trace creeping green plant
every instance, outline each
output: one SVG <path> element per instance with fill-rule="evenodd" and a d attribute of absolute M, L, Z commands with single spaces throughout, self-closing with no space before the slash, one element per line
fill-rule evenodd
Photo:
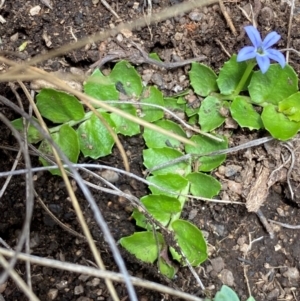
<path fill-rule="evenodd" d="M 300 128 L 300 93 L 298 89 L 298 77 L 292 67 L 285 63 L 283 56 L 279 51 L 271 48 L 281 37 L 275 32 L 270 32 L 263 41 L 258 31 L 253 26 L 247 26 L 245 29 L 253 45 L 242 48 L 238 54 L 231 57 L 217 74 L 208 66 L 194 62 L 189 73 L 191 87 L 201 100 L 200 107 L 192 107 L 184 98 L 190 91 L 184 91 L 179 95 L 165 98 L 160 90 L 154 86 L 144 87 L 140 76 L 131 64 L 125 61 L 118 62 L 109 75 L 105 76 L 97 68 L 84 84 L 84 93 L 98 100 L 119 108 L 135 117 L 139 117 L 169 132 L 190 140 L 194 145 L 184 145 L 179 141 L 152 129 L 144 128 L 142 134 L 146 147 L 143 151 L 143 163 L 148 171 L 149 194 L 141 198 L 141 206 L 133 210 L 132 216 L 140 230 L 127 237 L 120 238 L 120 243 L 126 250 L 136 256 L 139 260 L 156 265 L 161 273 L 170 278 L 174 277 L 179 266 L 198 266 L 207 259 L 207 246 L 201 230 L 190 222 L 182 218 L 182 212 L 189 195 L 202 199 L 216 197 L 222 186 L 210 173 L 226 160 L 226 156 L 221 154 L 212 156 L 208 153 L 226 149 L 228 145 L 227 139 L 218 130 L 230 114 L 240 127 L 244 127 L 250 130 L 265 130 L 278 140 L 288 140 L 295 136 Z M 114 140 L 108 126 L 117 134 L 128 136 L 140 134 L 141 130 L 139 125 L 119 115 L 95 106 L 99 116 L 85 109 L 78 99 L 67 93 L 50 89 L 44 89 L 37 95 L 37 107 L 44 118 L 51 122 L 50 133 L 53 139 L 72 162 L 77 162 L 81 151 L 83 156 L 96 159 L 110 154 L 114 145 Z M 189 123 L 200 126 L 201 130 L 188 136 L 185 127 L 174 118 L 166 118 L 163 108 L 184 113 Z M 51 147 L 31 124 L 28 129 L 28 140 L 32 143 L 40 143 L 39 150 L 45 154 L 52 154 Z M 238 297 L 230 288 L 223 286 L 213 300 L 218 301 L 239 301 Z M 20 118 L 12 122 L 16 129 L 22 130 L 24 125 Z M 40 158 L 42 165 L 50 165 L 44 158 Z M 270 64 L 270 59 L 277 61 L 280 64 Z M 52 174 L 59 174 L 59 170 L 52 170 Z M 257 62 L 260 70 L 254 71 Z M 252 296 L 247 301 L 255 301 Z"/>
<path fill-rule="evenodd" d="M 217 292 L 215 296 L 212 300 L 207 298 L 206 297 L 205 301 L 240 301 L 240 300 L 235 292 L 229 287 L 225 285 L 223 285 L 220 290 L 220 291 Z M 255 299 L 251 296 L 245 301 L 255 301 Z"/>
<path fill-rule="evenodd" d="M 200 125 L 202 130 L 208 132 L 217 128 L 227 119 L 220 112 L 224 109 L 229 108 L 232 117 L 241 127 L 245 127 L 254 130 L 265 129 L 275 138 L 282 140 L 286 140 L 290 139 L 296 135 L 300 128 L 300 94 L 298 90 L 298 78 L 296 73 L 291 66 L 285 63 L 285 59 L 280 51 L 269 48 L 281 38 L 276 32 L 270 32 L 262 42 L 259 32 L 252 26 L 246 26 L 245 29 L 253 45 L 242 48 L 237 56 L 233 55 L 229 61 L 224 64 L 218 76 L 207 66 L 197 63 L 193 63 L 190 73 L 191 84 L 196 94 L 205 97 L 198 112 Z M 256 59 L 260 69 L 259 71 L 252 71 L 256 63 L 254 59 Z M 280 63 L 270 65 L 270 59 L 276 60 Z"/>

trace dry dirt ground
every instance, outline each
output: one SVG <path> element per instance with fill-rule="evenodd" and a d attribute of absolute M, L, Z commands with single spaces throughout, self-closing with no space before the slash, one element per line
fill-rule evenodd
<path fill-rule="evenodd" d="M 188 202 L 182 218 L 191 220 L 206 233 L 210 254 L 209 259 L 201 267 L 196 269 L 209 294 L 214 295 L 223 283 L 233 287 L 243 301 L 249 296 L 249 288 L 256 300 L 300 300 L 300 230 L 274 226 L 273 240 L 256 215 L 248 212 L 245 206 L 198 202 Z M 73 66 L 87 72 L 90 65 L 113 51 L 122 51 L 130 55 L 130 41 L 136 42 L 147 52 L 157 52 L 165 62 L 205 55 L 204 63 L 210 66 L 217 72 L 230 55 L 235 53 L 248 41 L 242 28 L 249 23 L 242 10 L 251 15 L 250 3 L 259 29 L 263 35 L 275 29 L 282 37 L 277 47 L 285 49 L 287 44 L 290 13 L 289 1 L 277 0 L 223 1 L 238 35 L 231 31 L 218 4 L 192 11 L 158 23 L 134 30 L 131 35 L 127 33 L 116 35 L 101 43 L 93 44 L 44 62 L 40 65 L 45 71 L 68 70 Z M 99 2 L 90 0 L 51 0 L 51 8 L 47 6 L 48 1 L 13 1 L 5 0 L 0 12 L 6 22 L 0 25 L 1 48 L 7 57 L 19 62 L 99 31 L 116 26 L 119 20 Z M 221 195 L 223 199 L 243 201 L 264 166 L 273 171 L 289 158 L 290 152 L 278 142 L 238 152 L 228 155 L 226 163 L 214 173 L 223 185 Z M 31 248 L 34 255 L 88 265 L 93 258 L 86 243 L 61 229 L 36 202 L 31 225 Z M 67 272 L 32 265 L 32 289 L 41 300 L 53 300 L 53 292 L 57 293 L 55 300 L 111 300 L 103 280 L 92 277 L 88 278 Z M 286 184 L 286 175 L 291 159 L 280 171 L 261 210 L 266 218 L 294 225 L 300 225 L 299 203 L 299 164 L 295 165 L 291 175 L 291 183 L 296 195 L 292 202 Z M 25 180 L 23 176 L 14 177 L 0 200 L 0 237 L 11 247 L 15 247 L 24 219 Z M 48 207 L 61 221 L 81 233 L 75 214 L 67 197 L 62 179 L 40 172 L 35 180 L 35 188 Z M 145 265 L 121 250 L 131 275 L 162 283 L 200 297 L 205 297 L 187 268 L 180 269 L 175 280 L 167 281 L 158 274 L 155 266 Z M 135 226 L 130 217 L 130 208 L 116 197 L 95 193 L 95 197 L 115 239 L 134 233 Z M 141 75 L 152 74 L 148 79 L 150 84 L 157 85 L 166 94 L 171 95 L 180 78 L 182 87 L 187 87 L 187 66 L 168 71 L 145 63 L 137 67 Z M 108 270 L 117 271 L 111 253 L 100 231 L 94 223 L 90 209 L 81 193 L 76 190 L 83 210 Z M 17 148 L 16 142 L 7 128 L 0 122 L 0 160 L 1 172 L 10 170 L 16 155 L 16 151 L 3 149 L 3 145 Z M 135 154 L 130 159 L 131 171 L 139 175 L 144 171 L 141 154 L 144 144 L 140 137 L 127 138 L 121 137 L 125 150 Z M 110 1 L 113 9 L 123 21 L 131 21 L 143 15 L 140 4 L 128 0 Z M 300 38 L 300 4 L 296 1 L 291 27 L 290 46 L 299 50 Z M 4 285 L 0 286 L 2 298 L 6 301 L 27 299 L 10 278 Z M 117 184 L 119 188 L 140 197 L 147 193 L 147 187 L 121 176 Z M 263 132 L 256 135 L 248 131 L 237 129 L 231 133 L 230 147 L 267 135 Z M 138 300 L 176 300 L 169 296 L 137 288 Z M 124 168 L 118 151 L 114 150 L 112 155 L 97 161 L 103 164 Z M 177 3 L 179 1 L 153 0 L 152 14 Z M 7 83 L 2 83 L 0 90 L 2 95 L 15 102 L 15 97 Z M 289 61 L 298 74 L 300 70 L 299 57 L 291 52 Z M 0 103 L 0 111 L 11 120 L 18 116 Z M 128 300 L 125 286 L 117 284 L 117 290 L 122 300 Z M 21 277 L 25 277 L 25 266 L 19 262 L 15 269 Z M 39 4 L 42 9 L 33 17 L 31 9 Z M 19 53 L 18 48 L 25 41 L 29 41 L 25 51 Z M 102 67 L 109 70 L 115 63 L 109 62 Z M 39 164 L 36 157 L 32 156 L 33 167 Z M 26 109 L 26 98 L 18 88 Z M 290 146 L 297 150 L 297 140 Z M 1 177 L 0 188 L 5 183 Z"/>

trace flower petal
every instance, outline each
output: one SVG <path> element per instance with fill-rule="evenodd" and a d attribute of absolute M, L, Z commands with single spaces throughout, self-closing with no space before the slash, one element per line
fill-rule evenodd
<path fill-rule="evenodd" d="M 260 34 L 256 28 L 252 26 L 247 26 L 244 28 L 247 34 L 253 45 L 253 46 L 257 48 L 261 46 L 262 42 L 262 40 Z"/>
<path fill-rule="evenodd" d="M 269 49 L 265 51 L 266 55 L 271 59 L 279 63 L 282 68 L 284 68 L 284 67 L 286 63 L 284 55 L 279 51 L 275 49 Z"/>
<path fill-rule="evenodd" d="M 258 65 L 260 69 L 263 74 L 267 71 L 270 65 L 270 60 L 268 56 L 266 55 L 257 55 L 256 58 Z"/>
<path fill-rule="evenodd" d="M 245 61 L 251 59 L 255 58 L 257 54 L 256 52 L 256 48 L 252 46 L 245 46 L 247 47 L 243 47 L 239 52 L 237 58 L 237 62 Z"/>
<path fill-rule="evenodd" d="M 275 44 L 279 41 L 281 37 L 277 32 L 273 31 L 274 32 L 271 32 L 267 35 L 262 43 L 263 48 L 265 49 L 269 48 Z"/>

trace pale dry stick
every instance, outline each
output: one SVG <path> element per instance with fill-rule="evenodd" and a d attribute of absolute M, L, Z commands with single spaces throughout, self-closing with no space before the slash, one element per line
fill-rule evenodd
<path fill-rule="evenodd" d="M 1 199 L 11 179 L 11 176 L 8 176 L 0 191 L 0 199 Z M 19 95 L 15 89 L 13 84 L 11 83 L 9 83 L 9 85 L 16 97 L 18 101 L 18 102 L 22 107 L 22 102 L 19 96 Z M 15 169 L 17 166 L 22 153 L 21 150 L 19 150 L 15 160 L 14 162 L 11 170 L 15 170 Z"/>
<path fill-rule="evenodd" d="M 291 48 L 286 48 L 278 50 L 282 52 L 286 51 L 293 52 L 297 54 L 299 57 L 300 55 L 300 51 L 295 50 L 297 49 Z"/>
<path fill-rule="evenodd" d="M 294 197 L 294 192 L 293 190 L 290 182 L 291 174 L 295 164 L 295 155 L 293 150 L 289 145 L 288 143 L 282 143 L 281 145 L 287 149 L 290 153 L 291 159 L 291 163 L 287 173 L 287 182 L 289 190 L 291 195 L 291 198 L 293 201 Z"/>
<path fill-rule="evenodd" d="M 118 115 L 136 123 L 143 126 L 166 135 L 172 138 L 174 138 L 183 143 L 184 143 L 196 146 L 194 145 L 196 144 L 181 136 L 175 134 L 169 131 L 163 129 L 151 123 L 144 121 L 144 120 L 134 116 L 114 107 L 110 106 L 105 102 L 97 100 L 92 97 L 86 95 L 67 86 L 60 80 L 50 74 L 48 74 L 44 71 L 39 69 L 33 68 L 32 69 L 46 78 L 50 82 L 67 92 L 71 93 L 75 96 L 82 100 L 89 108 L 94 109 L 91 104 L 94 104 L 108 111 L 118 114 Z"/>
<path fill-rule="evenodd" d="M 7 187 L 11 180 L 11 175 L 9 175 L 5 181 L 0 191 L 0 199 L 1 199 Z M 17 166 L 20 159 L 22 153 L 21 150 L 19 150 L 17 155 L 14 161 L 13 165 L 11 169 L 11 171 L 15 170 Z"/>
<path fill-rule="evenodd" d="M 248 14 L 242 7 L 238 6 L 237 6 L 242 12 L 246 18 L 249 22 L 253 23 L 254 26 L 253 20 L 251 20 L 250 16 Z M 252 5 L 250 4 L 252 14 L 253 14 Z"/>
<path fill-rule="evenodd" d="M 261 222 L 269 234 L 271 239 L 274 239 L 275 236 L 274 231 L 272 227 L 268 222 L 268 221 L 261 210 L 262 209 L 259 209 L 255 212 Z"/>
<path fill-rule="evenodd" d="M 88 243 L 96 262 L 101 269 L 105 269 L 105 266 L 95 244 L 91 234 L 86 223 L 82 212 L 77 199 L 74 193 L 69 180 L 66 173 L 65 169 L 62 167 L 62 163 L 60 158 L 58 154 L 53 146 L 51 146 L 53 154 L 55 158 L 56 163 L 59 169 L 60 170 L 73 206 L 81 226 L 88 242 Z M 35 113 L 44 131 L 48 133 L 48 129 L 33 100 L 26 87 L 22 82 L 18 81 L 19 84 L 22 88 L 27 98 L 32 106 Z M 114 301 L 119 301 L 119 299 L 115 289 L 113 285 L 110 281 L 107 281 L 106 284 L 109 290 L 112 297 Z"/>
<path fill-rule="evenodd" d="M 101 32 L 96 33 L 93 35 L 86 37 L 82 39 L 77 42 L 68 44 L 63 46 L 59 48 L 48 52 L 47 54 L 39 55 L 29 61 L 15 67 L 3 74 L 0 74 L 0 81 L 16 80 L 20 75 L 22 70 L 27 70 L 30 65 L 34 65 L 43 61 L 54 57 L 59 56 L 76 49 L 83 47 L 87 44 L 94 42 L 102 41 L 106 39 L 111 36 L 114 36 L 122 30 L 124 29 L 133 30 L 134 28 L 141 27 L 147 25 L 148 20 L 152 24 L 171 18 L 175 16 L 180 13 L 184 13 L 189 11 L 195 8 L 203 6 L 212 4 L 218 2 L 218 0 L 194 0 L 196 1 L 185 2 L 171 7 L 163 10 L 155 14 L 150 17 L 141 17 L 136 20 L 129 23 L 122 23 L 112 29 Z M 15 76 L 11 77 L 12 73 Z"/>
<path fill-rule="evenodd" d="M 62 228 L 73 235 L 84 240 L 87 240 L 85 236 L 84 236 L 67 226 L 58 219 L 48 208 L 43 201 L 39 196 L 35 190 L 34 189 L 34 193 L 37 200 L 40 205 L 54 221 Z"/>
<path fill-rule="evenodd" d="M 121 20 L 121 18 L 119 16 L 107 2 L 106 0 L 101 0 L 101 2 L 106 8 L 107 9 L 119 20 Z"/>
<path fill-rule="evenodd" d="M 177 163 L 188 160 L 191 158 L 199 158 L 205 156 L 213 156 L 227 154 L 231 153 L 245 149 L 263 144 L 270 141 L 274 140 L 274 138 L 270 136 L 268 137 L 261 138 L 254 140 L 250 141 L 240 145 L 230 148 L 211 152 L 200 154 L 188 154 L 170 161 L 164 164 L 162 164 L 153 168 L 149 169 L 146 170 L 147 173 L 150 173 L 154 171 L 168 166 Z"/>
<path fill-rule="evenodd" d="M 34 201 L 33 192 L 33 176 L 31 170 L 31 164 L 28 152 L 24 145 L 22 141 L 21 136 L 18 131 L 15 130 L 8 119 L 0 112 L 0 119 L 11 131 L 14 135 L 19 144 L 21 150 L 23 154 L 25 162 L 25 166 L 27 167 L 28 171 L 25 176 L 26 186 L 26 207 L 25 220 L 22 229 L 21 234 L 18 240 L 18 242 L 15 248 L 16 254 L 21 251 L 22 248 L 30 229 L 30 222 L 32 217 Z M 16 262 L 16 257 L 13 257 L 10 262 L 9 267 L 2 274 L 0 278 L 0 283 L 3 283 L 12 269 Z"/>
<path fill-rule="evenodd" d="M 118 273 L 109 271 L 105 271 L 94 268 L 72 263 L 58 261 L 58 260 L 51 259 L 20 253 L 17 256 L 18 259 L 24 261 L 29 260 L 31 263 L 39 265 L 53 268 L 66 271 L 82 274 L 88 275 L 101 278 L 108 278 L 113 281 L 125 283 L 123 274 Z M 135 277 L 130 276 L 130 280 L 134 285 L 166 294 L 168 294 L 180 298 L 191 301 L 204 301 L 204 299 L 185 293 L 157 283 Z M 10 257 L 14 256 L 15 251 L 8 250 L 0 247 L 0 253 L 4 256 Z"/>
<path fill-rule="evenodd" d="M 112 251 L 115 260 L 120 269 L 124 276 L 129 295 L 132 300 L 137 301 L 136 294 L 133 287 L 131 281 L 130 283 L 128 272 L 125 266 L 123 259 L 120 254 L 117 248 L 114 240 L 110 233 L 109 229 L 94 199 L 84 183 L 78 172 L 72 167 L 71 163 L 65 155 L 53 141 L 47 132 L 42 129 L 39 124 L 17 106 L 4 97 L 0 95 L 0 101 L 12 109 L 23 117 L 32 124 L 55 149 L 56 151 L 71 170 L 76 181 L 86 198 L 89 203 L 94 214 L 95 219 L 98 225 L 102 230 L 105 237 Z M 90 237 L 89 242 L 94 248 L 97 258 L 98 256 L 97 250 L 91 238 Z M 16 135 L 20 134 L 12 127 L 12 132 L 16 131 Z M 71 186 L 71 192 L 74 196 L 74 193 Z M 62 174 L 65 174 L 64 169 L 62 169 Z M 83 221 L 85 223 L 84 218 Z"/>
<path fill-rule="evenodd" d="M 19 276 L 15 270 L 11 269 L 10 265 L 2 255 L 0 253 L 0 263 L 5 270 L 8 271 L 8 272 L 10 276 L 18 286 L 29 299 L 31 301 L 40 301 L 40 300 L 32 291 L 26 284 L 23 279 Z M 26 260 L 26 262 L 31 262 L 28 260 Z M 19 253 L 16 253 L 13 255 L 17 254 Z"/>
<path fill-rule="evenodd" d="M 178 194 L 178 193 L 168 190 L 154 183 L 152 183 L 136 175 L 117 168 L 112 167 L 104 165 L 92 164 L 87 164 L 71 164 L 75 168 L 86 168 L 103 169 L 112 170 L 118 173 L 120 173 L 137 180 L 147 185 L 151 185 L 158 189 L 163 190 L 168 193 L 188 198 L 204 201 L 217 203 L 245 205 L 246 203 L 227 200 L 211 199 L 202 197 L 198 197 L 191 195 Z M 123 193 L 121 190 L 118 193 L 108 189 L 91 183 L 84 180 L 83 181 L 86 185 L 100 191 L 123 197 L 131 201 L 134 196 Z M 0 172 L 0 177 L 5 177 L 9 175 L 19 175 L 27 172 L 26 168 L 21 170 L 17 170 L 13 172 Z M 55 165 L 53 166 L 49 166 L 32 168 L 32 172 L 46 171 L 47 170 L 55 169 L 58 167 Z M 138 201 L 134 200 L 133 204 L 134 203 L 139 206 L 142 204 Z M 62 165 L 67 169 L 68 165 Z M 50 158 L 42 157 L 46 160 Z M 90 170 L 89 172 L 95 176 Z M 72 176 L 72 174 L 69 175 Z"/>
<path fill-rule="evenodd" d="M 219 5 L 225 19 L 230 29 L 234 36 L 237 36 L 237 32 L 234 26 L 230 16 L 229 15 L 223 2 L 223 0 L 219 0 Z"/>
<path fill-rule="evenodd" d="M 280 226 L 288 229 L 292 229 L 296 230 L 300 229 L 300 225 L 292 225 L 284 223 L 283 223 L 270 219 L 267 220 L 274 224 L 280 225 Z"/>
<path fill-rule="evenodd" d="M 291 40 L 291 30 L 292 26 L 293 16 L 295 5 L 295 0 L 291 0 L 291 4 L 289 20 L 288 28 L 287 43 L 286 48 L 289 49 Z M 288 64 L 289 60 L 289 51 L 287 51 L 286 54 L 286 61 Z"/>
<path fill-rule="evenodd" d="M 28 153 L 28 134 L 27 136 L 29 125 L 23 117 L 22 121 L 23 125 L 23 137 L 24 147 Z M 16 85 L 15 84 L 10 82 L 8 84 L 10 87 L 16 98 L 20 108 L 24 110 L 23 104 L 20 96 L 16 89 Z M 31 267 L 29 262 L 26 262 L 26 276 L 27 284 L 30 290 L 32 289 L 31 272 Z M 29 255 L 30 251 L 30 227 L 31 225 L 29 223 L 28 228 L 28 232 L 26 233 L 25 248 L 26 251 Z M 29 106 L 29 115 L 32 116 L 32 108 L 33 107 Z M 26 200 L 28 195 L 29 191 L 30 190 L 26 189 Z"/>
<path fill-rule="evenodd" d="M 269 177 L 269 179 L 272 179 L 273 175 L 280 170 L 291 160 L 291 156 L 289 156 L 289 157 L 285 162 L 283 156 L 281 156 L 281 158 L 283 162 L 282 164 L 272 171 Z"/>
<path fill-rule="evenodd" d="M 263 239 L 263 236 L 258 238 L 254 240 L 252 240 L 251 235 L 251 233 L 249 233 L 249 245 L 247 249 L 245 256 L 244 254 L 244 259 L 247 259 L 245 258 L 250 250 L 251 250 L 253 243 L 259 241 Z M 251 293 L 251 291 L 250 285 L 247 274 L 246 267 L 247 266 L 243 265 L 244 269 L 243 268 L 244 272 L 244 277 L 245 277 L 248 290 L 249 296 L 253 295 Z"/>
<path fill-rule="evenodd" d="M 154 107 L 160 109 L 169 114 L 186 128 L 194 132 L 198 133 L 211 139 L 219 142 L 223 142 L 223 139 L 217 137 L 208 133 L 204 132 L 201 131 L 201 130 L 191 126 L 183 120 L 170 110 L 162 106 L 154 104 L 149 103 L 145 103 L 128 100 L 124 101 L 114 101 L 106 100 L 108 101 L 104 101 L 108 104 L 131 104 L 137 106 L 145 106 Z M 71 121 L 67 123 L 71 126 L 74 126 L 80 123 L 81 123 L 91 117 L 92 112 L 89 113 L 91 114 L 87 113 L 83 120 L 75 121 Z M 50 129 L 51 134 L 52 133 L 58 131 L 61 126 L 61 125 L 58 126 Z"/>
<path fill-rule="evenodd" d="M 221 47 L 221 48 L 228 57 L 231 58 L 231 55 L 230 54 L 226 49 L 222 42 L 217 38 L 215 38 L 215 40 Z"/>
<path fill-rule="evenodd" d="M 139 50 L 144 60 L 144 62 L 143 63 L 155 65 L 161 68 L 164 68 L 168 70 L 173 69 L 187 65 L 197 61 L 202 61 L 206 59 L 208 57 L 204 56 L 200 56 L 189 59 L 184 60 L 175 62 L 164 62 L 156 60 L 151 58 L 148 53 L 143 50 L 139 45 L 132 41 L 130 43 L 136 48 Z"/>
<path fill-rule="evenodd" d="M 154 104 L 149 103 L 145 103 L 132 101 L 111 101 L 109 100 L 104 102 L 111 104 L 131 104 L 137 106 L 145 106 L 154 107 L 160 109 L 169 114 L 180 123 L 187 129 L 192 130 L 190 131 L 196 132 L 211 139 L 215 141 L 222 142 L 223 142 L 223 140 L 219 138 L 208 133 L 202 131 L 193 127 L 187 123 L 170 110 L 162 106 Z"/>
<path fill-rule="evenodd" d="M 1 244 L 6 248 L 10 250 L 14 250 L 1 238 L 0 239 L 0 244 Z"/>

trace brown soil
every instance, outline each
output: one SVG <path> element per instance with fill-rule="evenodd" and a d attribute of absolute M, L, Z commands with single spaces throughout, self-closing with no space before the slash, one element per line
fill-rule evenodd
<path fill-rule="evenodd" d="M 246 300 L 249 295 L 247 284 L 256 300 L 300 300 L 299 270 L 300 266 L 300 231 L 274 226 L 275 236 L 272 240 L 255 213 L 248 212 L 245 206 L 193 201 L 187 203 L 182 218 L 190 220 L 206 233 L 210 251 L 209 260 L 196 270 L 212 297 L 223 283 L 234 288 L 241 300 Z M 234 36 L 217 4 L 199 9 L 150 26 L 133 31 L 133 35 L 127 39 L 120 34 L 96 45 L 91 44 L 83 48 L 44 62 L 40 66 L 47 71 L 69 71 L 71 66 L 87 71 L 96 60 L 105 57 L 113 51 L 121 51 L 130 57 L 132 48 L 127 48 L 131 41 L 138 43 L 147 52 L 157 52 L 165 62 L 192 58 L 201 55 L 206 55 L 205 63 L 217 71 L 228 58 L 224 49 L 230 54 L 236 53 L 247 41 L 242 27 L 250 23 L 240 9 L 251 12 L 248 1 L 229 1 L 225 5 L 239 36 Z M 118 24 L 115 17 L 99 2 L 96 6 L 90 0 L 52 1 L 53 9 L 48 8 L 43 1 L 30 0 L 26 1 L 6 1 L 0 11 L 6 22 L 0 26 L 1 50 L 6 51 L 6 56 L 16 61 L 28 59 L 86 36 Z M 256 147 L 228 155 L 226 163 L 214 173 L 223 184 L 221 198 L 244 202 L 262 168 L 266 167 L 271 172 L 281 165 L 281 154 L 286 161 L 290 152 L 279 143 Z M 93 258 L 87 244 L 59 227 L 36 202 L 31 225 L 31 244 L 32 254 L 87 265 Z M 104 282 L 59 270 L 32 265 L 32 280 L 33 290 L 40 300 L 53 300 L 48 293 L 53 289 L 59 290 L 55 300 L 111 300 Z M 0 201 L 0 236 L 11 248 L 15 246 L 24 221 L 25 209 L 25 180 L 23 176 L 17 176 L 12 179 Z M 295 201 L 291 201 L 286 183 L 287 163 L 271 188 L 269 195 L 261 209 L 266 218 L 296 225 L 300 225 L 299 204 L 299 169 L 297 163 L 292 173 L 292 185 L 296 190 Z M 37 174 L 34 188 L 52 212 L 64 223 L 76 231 L 81 232 L 76 216 L 69 201 L 61 178 L 52 176 L 45 172 Z M 277 47 L 286 48 L 290 8 L 285 1 L 250 1 L 253 7 L 254 15 L 263 36 L 273 29 L 283 36 Z M 169 281 L 158 274 L 155 266 L 145 265 L 121 250 L 124 259 L 131 275 L 158 282 L 200 297 L 205 297 L 187 268 L 180 268 L 175 280 Z M 96 201 L 115 239 L 132 234 L 135 230 L 128 205 L 116 197 L 95 192 Z M 187 74 L 189 65 L 169 71 L 147 64 L 141 64 L 137 69 L 142 74 L 155 70 L 148 83 L 157 85 L 165 94 L 172 95 L 180 77 Z M 118 271 L 106 242 L 94 221 L 91 211 L 82 194 L 77 190 L 77 195 L 95 240 L 108 270 Z M 141 155 L 144 145 L 141 137 L 121 137 L 125 150 L 135 155 L 130 158 L 131 172 L 141 175 L 144 169 Z M 119 1 L 110 4 L 123 21 L 130 21 L 142 16 L 143 12 L 133 1 Z M 123 191 L 127 190 L 138 197 L 147 194 L 147 187 L 121 175 L 116 185 Z M 26 299 L 21 291 L 9 278 L 0 292 L 5 301 Z M 247 131 L 238 129 L 234 131 L 230 139 L 230 146 L 235 146 L 258 137 Z M 16 155 L 15 151 L 0 148 L 1 172 L 10 170 Z M 299 30 L 300 20 L 296 6 L 292 24 L 290 46 L 297 49 L 300 41 Z M 143 289 L 137 288 L 138 300 L 176 300 L 171 297 Z M 0 122 L 0 145 L 17 147 L 15 140 L 8 129 Z M 97 161 L 102 164 L 123 168 L 118 150 L 114 149 L 113 154 Z M 153 14 L 166 7 L 171 7 L 176 1 L 153 1 Z M 17 100 L 7 84 L 1 83 L 1 95 L 13 101 Z M 300 71 L 299 58 L 291 52 L 289 62 L 296 71 Z M 0 111 L 11 120 L 18 116 L 6 107 L 0 104 Z M 124 285 L 116 284 L 117 290 L 122 300 L 126 300 L 127 293 Z M 14 269 L 25 279 L 25 265 L 19 262 Z M 38 15 L 30 16 L 30 9 L 38 4 L 42 7 Z M 17 48 L 25 41 L 30 42 L 21 54 Z M 39 166 L 38 160 L 32 155 L 32 166 Z M 188 80 L 179 82 L 183 89 L 188 86 Z M 110 62 L 103 67 L 109 70 L 114 64 Z M 258 239 L 251 246 L 247 252 L 250 241 Z M 19 88 L 26 108 L 26 99 Z M 4 183 L 4 178 L 0 178 L 0 188 Z M 297 150 L 297 140 L 292 147 Z M 267 133 L 259 133 L 261 138 Z M 21 162 L 18 168 L 24 168 Z"/>

